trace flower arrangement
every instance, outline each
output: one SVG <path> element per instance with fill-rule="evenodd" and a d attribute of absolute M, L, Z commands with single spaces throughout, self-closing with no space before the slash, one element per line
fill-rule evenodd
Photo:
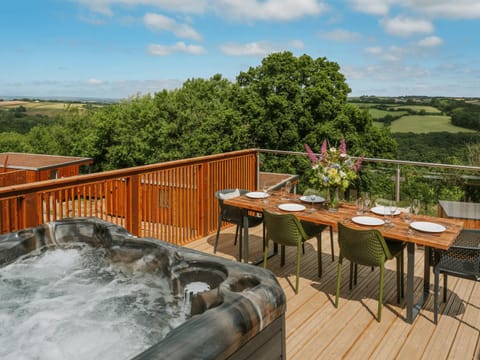
<path fill-rule="evenodd" d="M 311 184 L 316 187 L 329 189 L 334 188 L 341 189 L 345 191 L 353 180 L 355 180 L 359 169 L 363 160 L 363 157 L 359 158 L 355 163 L 347 153 L 345 139 L 342 137 L 339 148 L 331 147 L 327 149 L 327 144 L 326 140 L 322 143 L 321 152 L 319 158 L 306 143 L 305 146 L 309 159 L 310 159 L 313 172 L 313 175 L 310 179 Z"/>

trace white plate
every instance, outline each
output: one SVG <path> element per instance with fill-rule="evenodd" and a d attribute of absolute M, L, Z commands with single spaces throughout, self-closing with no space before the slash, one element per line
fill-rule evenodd
<path fill-rule="evenodd" d="M 391 215 L 390 210 L 391 207 L 389 206 L 377 206 L 370 209 L 372 212 L 378 215 Z M 396 208 L 394 215 L 399 215 L 400 213 L 400 209 Z"/>
<path fill-rule="evenodd" d="M 445 227 L 439 224 L 428 222 L 418 221 L 420 222 L 412 222 L 410 225 L 412 228 L 419 231 L 436 233 L 445 231 L 446 229 Z"/>
<path fill-rule="evenodd" d="M 269 196 L 269 194 L 264 192 L 249 192 L 245 194 L 247 197 L 255 199 L 261 199 L 265 198 Z"/>
<path fill-rule="evenodd" d="M 384 221 L 380 219 L 374 217 L 366 216 L 356 216 L 358 217 L 353 217 L 352 220 L 355 223 L 363 225 L 376 226 L 385 224 L 384 223 Z"/>
<path fill-rule="evenodd" d="M 300 204 L 288 203 L 284 203 L 286 204 L 282 204 L 278 205 L 278 208 L 285 211 L 301 211 L 305 210 L 305 206 L 304 206 Z"/>
<path fill-rule="evenodd" d="M 322 203 L 326 200 L 323 197 L 319 196 L 316 195 L 313 201 L 313 203 Z M 301 195 L 300 200 L 307 203 L 312 203 L 312 198 L 311 200 L 310 196 L 302 196 Z"/>

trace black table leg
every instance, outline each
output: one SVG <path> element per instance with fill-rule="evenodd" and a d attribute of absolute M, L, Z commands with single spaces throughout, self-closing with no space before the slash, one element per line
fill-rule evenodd
<path fill-rule="evenodd" d="M 248 214 L 246 211 L 243 217 L 244 233 L 243 239 L 244 238 L 243 246 L 244 250 L 243 251 L 244 255 L 243 258 L 243 262 L 248 263 L 249 255 L 249 231 Z M 274 251 L 268 254 L 266 258 L 270 258 L 278 253 L 278 247 L 274 246 Z M 255 265 L 261 264 L 264 260 L 263 257 L 252 262 Z M 262 246 L 262 255 L 264 250 Z"/>
<path fill-rule="evenodd" d="M 244 255 L 243 262 L 248 263 L 248 259 L 249 237 L 249 230 L 248 232 L 249 226 L 249 222 L 248 215 L 245 211 L 243 218 L 244 232 Z"/>
<path fill-rule="evenodd" d="M 414 320 L 423 306 L 427 299 L 429 295 L 430 287 L 430 248 L 425 246 L 424 263 L 423 293 L 418 303 L 414 304 L 414 277 L 415 255 L 415 243 L 408 243 L 407 246 L 407 301 L 406 318 L 407 322 L 411 324 Z"/>

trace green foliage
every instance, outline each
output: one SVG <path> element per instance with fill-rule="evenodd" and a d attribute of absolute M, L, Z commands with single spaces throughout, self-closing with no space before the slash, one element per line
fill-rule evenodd
<path fill-rule="evenodd" d="M 48 126 L 53 125 L 59 121 L 59 119 L 40 115 L 28 115 L 25 111 L 25 107 L 20 106 L 10 110 L 0 110 L 0 133 L 11 132 L 25 134 L 29 132 L 32 127 L 39 125 L 43 125 Z"/>
<path fill-rule="evenodd" d="M 463 127 L 475 130 L 480 130 L 480 106 L 476 105 L 466 104 L 462 107 L 453 109 L 451 114 L 452 120 L 452 124 Z"/>
<path fill-rule="evenodd" d="M 350 91 L 344 77 L 339 71 L 339 65 L 324 58 L 313 59 L 307 55 L 296 57 L 289 52 L 271 54 L 263 59 L 261 65 L 241 73 L 237 78 L 238 88 L 237 105 L 243 119 L 243 123 L 249 124 L 250 143 L 252 147 L 297 151 L 303 151 L 304 143 L 308 143 L 314 151 L 319 151 L 322 141 L 326 140 L 333 146 L 337 146 L 344 135 L 351 155 L 358 155 L 391 157 L 395 151 L 395 144 L 387 130 L 374 127 L 368 113 L 347 102 L 347 96 Z"/>
<path fill-rule="evenodd" d="M 470 144 L 475 144 L 480 142 L 480 134 L 476 133 L 459 133 L 434 132 L 425 134 L 403 133 L 394 133 L 393 137 L 397 140 L 399 151 L 396 155 L 397 159 L 414 161 L 456 164 L 469 164 L 467 156 L 467 146 Z"/>
<path fill-rule="evenodd" d="M 14 132 L 5 132 L 0 134 L 0 152 L 31 152 L 32 150 L 25 135 Z"/>

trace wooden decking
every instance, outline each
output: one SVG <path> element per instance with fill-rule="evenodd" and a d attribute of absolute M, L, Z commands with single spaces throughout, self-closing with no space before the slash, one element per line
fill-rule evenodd
<path fill-rule="evenodd" d="M 286 339 L 287 359 L 445 359 L 480 359 L 480 283 L 449 276 L 447 302 L 440 303 L 439 324 L 433 324 L 433 293 L 419 315 L 411 325 L 405 321 L 405 301 L 396 305 L 395 261 L 388 262 L 386 271 L 383 314 L 381 324 L 376 321 L 378 298 L 378 268 L 372 272 L 370 268 L 359 268 L 358 283 L 351 292 L 348 288 L 348 262 L 344 262 L 340 303 L 338 309 L 334 307 L 338 252 L 335 233 L 335 259 L 332 263 L 329 234 L 325 230 L 322 245 L 323 275 L 320 280 L 317 275 L 316 241 L 310 240 L 305 247 L 305 253 L 302 257 L 299 295 L 294 294 L 295 274 L 295 248 L 287 248 L 285 267 L 280 267 L 279 255 L 268 260 L 268 267 L 276 276 L 287 296 Z M 233 259 L 238 258 L 238 247 L 234 246 L 234 226 L 221 231 L 217 255 Z M 261 225 L 250 232 L 250 255 L 252 259 L 261 258 Z M 422 291 L 423 261 L 423 250 L 417 248 L 415 270 L 416 299 Z M 206 238 L 190 243 L 187 247 L 208 253 L 213 253 L 214 234 Z M 443 281 L 441 281 L 440 296 L 442 300 Z"/>

